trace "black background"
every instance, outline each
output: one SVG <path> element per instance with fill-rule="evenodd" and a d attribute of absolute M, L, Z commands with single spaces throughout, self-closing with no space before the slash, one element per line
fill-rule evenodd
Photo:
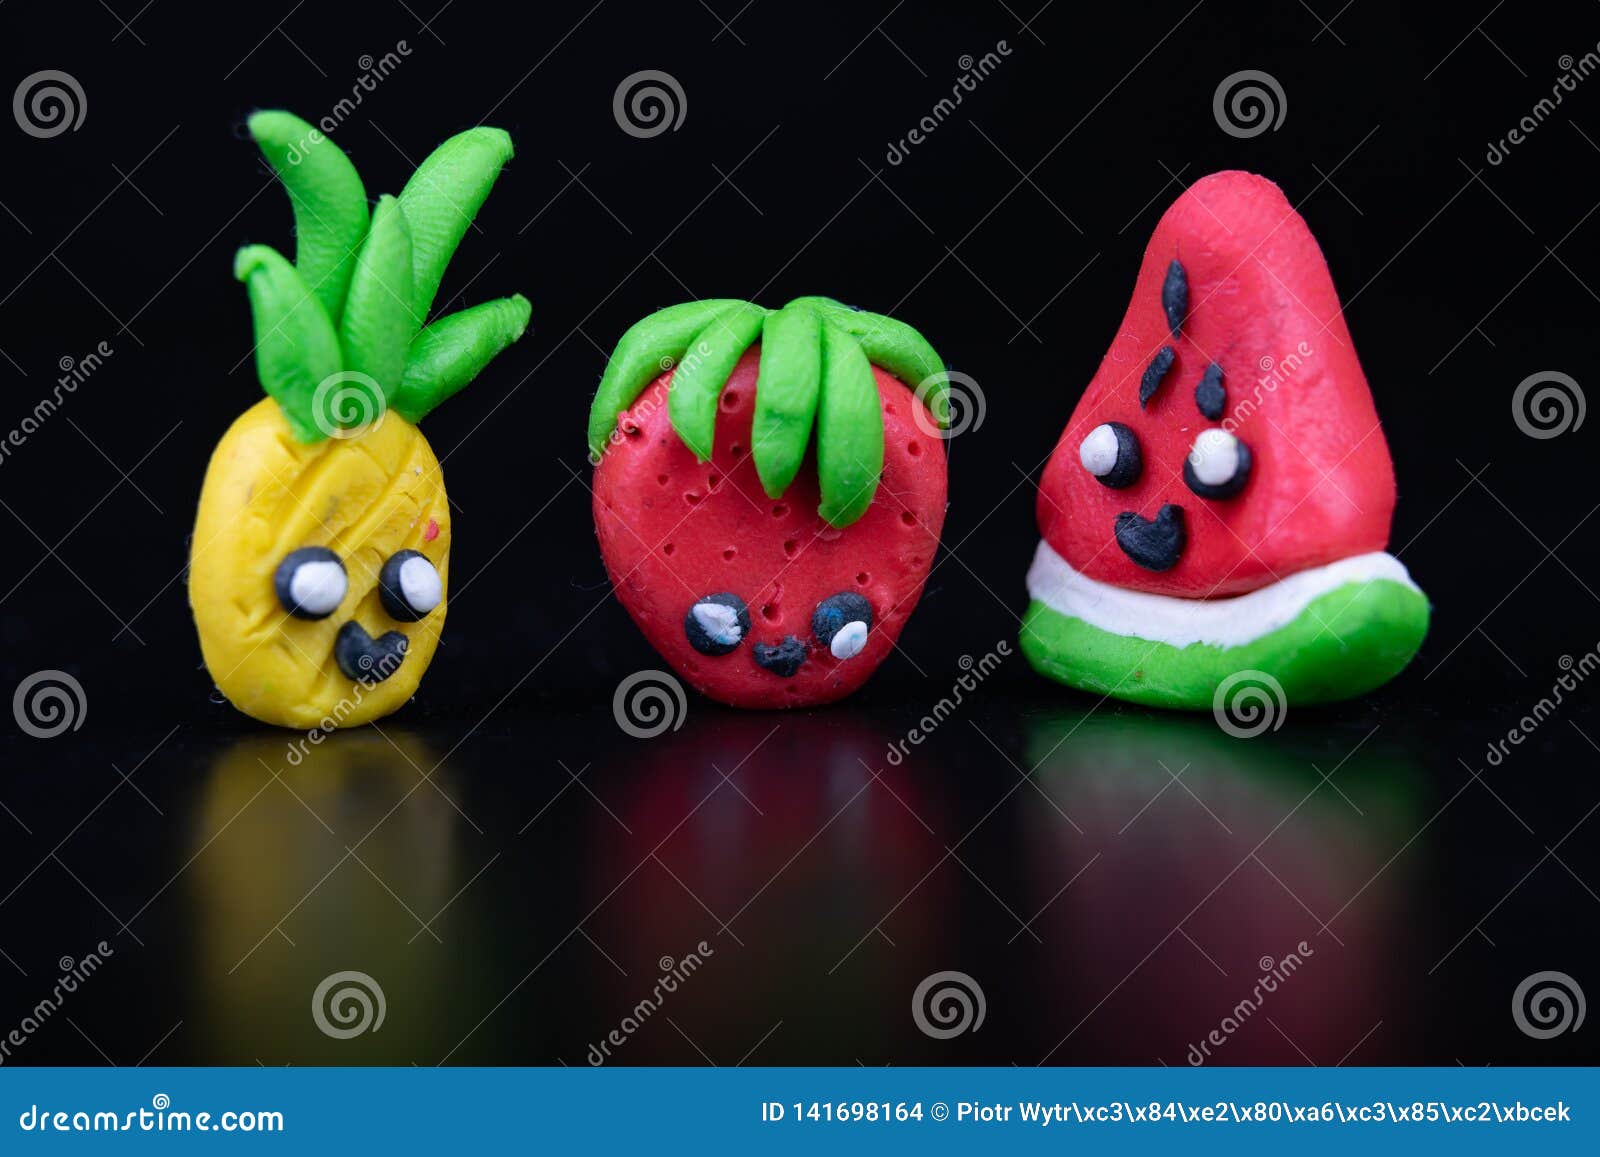
<path fill-rule="evenodd" d="M 1 734 L 0 1031 L 49 993 L 56 963 L 107 939 L 116 955 L 10 1062 L 576 1063 L 652 988 L 659 960 L 710 944 L 707 969 L 616 1053 L 619 1063 L 1177 1063 L 1252 987 L 1260 960 L 1312 945 L 1306 969 L 1217 1053 L 1219 1063 L 1557 1063 L 1594 1058 L 1594 1026 L 1544 1041 L 1519 1033 L 1508 1006 L 1522 977 L 1555 968 L 1599 993 L 1594 688 L 1586 686 L 1496 768 L 1484 754 L 1600 637 L 1595 560 L 1595 423 L 1538 441 L 1513 423 L 1511 393 L 1531 373 L 1556 370 L 1593 385 L 1600 81 L 1586 80 L 1496 166 L 1485 155 L 1600 37 L 1592 4 L 1423 12 L 1377 4 L 1013 4 L 456 4 L 70 5 L 13 1 L 0 10 L 6 89 L 40 68 L 71 72 L 88 98 L 80 129 L 38 140 L 5 123 L 0 427 L 14 428 L 53 387 L 61 359 L 114 350 L 54 417 L 0 463 L 7 564 L 0 618 L 3 689 L 44 667 L 69 671 L 86 689 L 83 725 L 51 741 Z M 899 768 L 884 755 L 977 657 L 1014 638 L 1032 548 L 1035 477 L 1119 322 L 1149 230 L 1182 185 L 1222 167 L 1269 174 L 1308 220 L 1332 266 L 1394 456 L 1401 495 L 1391 542 L 1435 604 L 1431 637 L 1401 679 L 1356 704 L 1291 710 L 1281 731 L 1235 741 L 1212 722 L 1105 704 L 1039 681 L 1016 656 Z M 338 737 L 293 768 L 280 735 L 211 700 L 183 593 L 186 540 L 210 447 L 256 398 L 248 311 L 229 259 L 244 242 L 289 246 L 289 205 L 239 128 L 251 108 L 281 106 L 319 120 L 399 41 L 409 54 L 334 132 L 374 194 L 396 190 L 434 143 L 475 122 L 508 128 L 519 150 L 459 253 L 440 297 L 461 304 L 519 291 L 533 300 L 533 331 L 426 423 L 457 507 L 450 628 L 416 702 L 375 729 Z M 770 304 L 820 292 L 909 320 L 984 392 L 986 420 L 953 443 L 945 549 L 897 654 L 848 705 L 800 716 L 740 715 L 693 698 L 681 730 L 647 742 L 618 731 L 609 699 L 624 676 L 659 664 L 609 593 L 593 538 L 582 437 L 587 405 L 612 342 L 643 313 L 690 297 L 737 296 Z M 318 1034 L 306 1008 L 318 979 L 343 968 L 372 973 L 388 995 L 383 1031 L 338 1042 Z M 988 998 L 983 1028 L 947 1042 L 918 1033 L 908 1007 L 918 980 L 944 968 L 970 973 Z M 619 81 L 642 68 L 672 73 L 687 97 L 682 126 L 647 140 L 621 132 L 611 106 Z M 1246 140 L 1221 131 L 1211 105 L 1219 81 L 1244 68 L 1276 76 L 1288 102 L 1281 127 Z M 1004 41 L 1011 53 L 902 164 L 885 156 L 979 58 Z"/>

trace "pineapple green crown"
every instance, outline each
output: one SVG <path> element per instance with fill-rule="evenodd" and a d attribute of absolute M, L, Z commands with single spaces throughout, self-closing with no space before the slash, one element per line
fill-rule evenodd
<path fill-rule="evenodd" d="M 590 411 L 587 436 L 592 461 L 601 460 L 621 414 L 664 369 L 673 368 L 667 411 L 678 438 L 703 462 L 711 458 L 719 395 L 738 361 L 755 342 L 761 343 L 750 453 L 765 493 L 780 498 L 799 471 L 815 432 L 820 517 L 835 527 L 845 527 L 863 516 L 875 496 L 883 465 L 885 428 L 872 366 L 879 366 L 912 388 L 940 430 L 948 425 L 948 375 L 938 354 L 914 328 L 892 318 L 855 309 L 827 297 L 801 297 L 776 310 L 729 298 L 695 301 L 663 309 L 639 321 L 624 334 L 607 364 Z"/>
<path fill-rule="evenodd" d="M 508 133 L 480 126 L 450 137 L 423 161 L 397 197 L 383 195 L 370 210 L 364 185 L 352 162 L 326 135 L 286 111 L 260 111 L 248 120 L 249 131 L 289 192 L 295 218 L 296 256 L 293 264 L 271 247 L 251 244 L 237 253 L 233 274 L 246 285 L 254 319 L 258 376 L 265 391 L 277 402 L 297 440 L 313 444 L 349 426 L 353 390 L 365 421 L 389 408 L 413 423 L 467 384 L 527 328 L 531 305 L 519 294 L 448 314 L 424 327 L 448 262 L 513 151 Z"/>

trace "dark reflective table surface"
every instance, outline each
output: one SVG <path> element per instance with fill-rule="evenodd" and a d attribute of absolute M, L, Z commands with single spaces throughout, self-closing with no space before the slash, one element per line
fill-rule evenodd
<path fill-rule="evenodd" d="M 226 714 L 112 745 L 75 743 L 54 765 L 36 740 L 8 739 L 4 1016 L 19 1023 L 56 981 L 58 967 L 108 945 L 99 969 L 14 1051 L 15 1063 L 858 1063 L 1544 1063 L 1595 1059 L 1590 1032 L 1537 1040 L 1517 1030 L 1510 999 L 1522 978 L 1552 968 L 1594 987 L 1595 863 L 1592 713 L 1577 705 L 1512 766 L 1486 767 L 1483 746 L 1504 724 L 1439 717 L 1385 696 L 1336 708 L 1292 709 L 1280 729 L 1235 739 L 1212 719 L 1120 708 L 999 678 L 952 713 L 924 719 L 917 708 L 868 703 L 804 715 L 737 714 L 692 698 L 678 728 L 649 739 L 624 734 L 609 707 L 536 706 L 474 730 L 404 717 L 307 745 L 299 735 L 251 729 Z M 321 1031 L 312 1010 L 319 984 L 340 972 L 364 973 L 382 993 L 382 1025 L 346 1038 Z M 983 1023 L 946 1039 L 920 1030 L 912 998 L 925 977 L 960 971 L 982 992 Z M 933 722 L 922 744 L 895 745 Z"/>

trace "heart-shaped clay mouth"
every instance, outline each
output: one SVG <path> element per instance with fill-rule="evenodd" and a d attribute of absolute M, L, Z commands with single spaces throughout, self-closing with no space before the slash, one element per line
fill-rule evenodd
<path fill-rule="evenodd" d="M 404 660 L 408 645 L 408 638 L 399 631 L 390 631 L 375 639 L 358 622 L 351 620 L 342 626 L 334 643 L 334 656 L 342 673 L 354 681 L 370 685 L 384 681 L 396 672 Z"/>
<path fill-rule="evenodd" d="M 1177 564 L 1187 542 L 1183 507 L 1164 503 L 1154 519 L 1146 519 L 1133 512 L 1124 512 L 1116 515 L 1114 533 L 1118 545 L 1133 562 L 1146 569 L 1159 572 L 1170 569 Z"/>

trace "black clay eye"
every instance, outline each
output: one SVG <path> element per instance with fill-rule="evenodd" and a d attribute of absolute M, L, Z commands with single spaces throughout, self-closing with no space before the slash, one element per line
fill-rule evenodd
<path fill-rule="evenodd" d="M 431 561 L 423 554 L 414 550 L 402 550 L 390 556 L 379 573 L 379 598 L 387 613 L 396 621 L 413 622 L 423 618 L 439 605 L 443 598 L 442 579 Z"/>
<path fill-rule="evenodd" d="M 1213 428 L 1201 431 L 1184 463 L 1184 479 L 1190 490 L 1204 498 L 1225 499 L 1237 494 L 1248 480 L 1252 465 L 1252 456 L 1248 446 L 1223 428 Z"/>
<path fill-rule="evenodd" d="M 729 593 L 719 593 L 706 596 L 693 604 L 685 615 L 684 630 L 690 645 L 699 653 L 710 656 L 723 656 L 735 650 L 751 630 L 751 621 L 746 603 L 736 595 Z"/>
<path fill-rule="evenodd" d="M 1142 457 L 1137 436 L 1130 427 L 1117 421 L 1097 425 L 1080 443 L 1079 453 L 1081 465 L 1100 482 L 1109 488 L 1122 489 L 1133 485 L 1142 474 Z"/>
<path fill-rule="evenodd" d="M 309 620 L 319 620 L 333 613 L 342 602 L 348 590 L 348 578 L 341 560 L 331 549 L 316 546 L 297 549 L 285 556 L 275 571 L 274 584 L 276 595 L 284 610 L 293 617 Z"/>
<path fill-rule="evenodd" d="M 864 648 L 873 620 L 871 604 L 866 598 L 856 592 L 841 592 L 822 601 L 815 609 L 812 620 L 813 634 L 819 643 L 828 647 L 835 659 L 844 660 L 852 658 Z"/>

